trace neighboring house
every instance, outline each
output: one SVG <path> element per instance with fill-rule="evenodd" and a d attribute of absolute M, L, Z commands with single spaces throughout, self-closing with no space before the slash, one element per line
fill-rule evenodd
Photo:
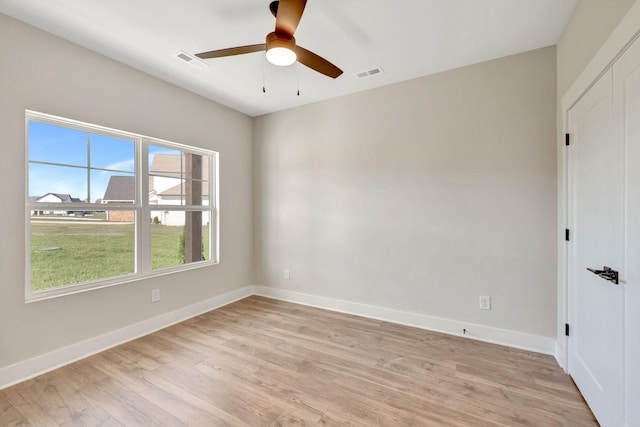
<path fill-rule="evenodd" d="M 56 203 L 65 204 L 78 203 L 82 200 L 75 198 L 68 194 L 52 193 L 48 193 L 39 197 L 30 197 L 30 202 L 35 203 L 49 203 L 47 204 Z M 38 215 L 65 215 L 75 213 L 71 206 L 65 206 L 63 210 L 35 210 L 31 211 L 31 216 Z"/>
<path fill-rule="evenodd" d="M 101 203 L 106 204 L 112 204 L 116 203 L 121 204 L 133 204 L 135 197 L 135 176 L 111 176 Z M 134 211 L 107 211 L 107 221 L 116 222 L 133 222 L 135 217 Z"/>
<path fill-rule="evenodd" d="M 186 165 L 185 164 L 185 157 L 178 155 L 162 153 L 156 153 L 153 157 L 150 167 L 149 200 L 149 204 L 164 205 L 183 205 L 186 196 L 185 185 L 181 178 L 185 176 Z M 181 226 L 185 224 L 185 216 L 183 211 L 161 210 L 151 211 L 151 218 L 157 217 L 162 224 L 176 226 Z M 209 185 L 207 183 L 203 185 L 202 201 L 203 205 L 209 205 Z M 209 162 L 207 157 L 203 157 L 202 167 L 204 172 L 209 170 Z M 209 223 L 208 213 L 203 213 L 203 222 Z"/>
<path fill-rule="evenodd" d="M 184 157 L 179 155 L 158 153 L 154 155 L 150 167 L 149 190 L 149 204 L 154 205 L 184 205 L 183 201 L 186 197 L 185 185 L 181 177 L 185 176 L 185 166 Z M 133 203 L 135 198 L 135 178 L 131 176 L 112 176 L 109 182 L 101 203 L 118 203 L 122 204 Z M 152 210 L 150 216 L 152 221 L 156 216 L 159 222 L 165 225 L 180 226 L 185 225 L 185 216 L 183 211 L 161 210 Z M 108 221 L 133 221 L 133 212 L 126 211 L 118 212 L 111 211 Z M 209 205 L 209 187 L 208 182 L 203 184 L 202 199 L 203 205 Z M 203 157 L 203 171 L 209 171 L 208 157 Z M 204 213 L 203 221 L 208 224 L 209 220 L 208 214 Z"/>

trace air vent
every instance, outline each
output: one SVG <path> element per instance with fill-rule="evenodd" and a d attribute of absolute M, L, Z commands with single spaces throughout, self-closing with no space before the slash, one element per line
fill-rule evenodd
<path fill-rule="evenodd" d="M 356 76 L 360 79 L 376 75 L 383 74 L 383 71 L 381 67 L 377 67 L 370 70 L 365 71 L 357 73 Z"/>
<path fill-rule="evenodd" d="M 179 59 L 180 59 L 186 62 L 190 62 L 194 59 L 193 58 L 184 53 L 181 52 L 176 55 Z"/>
<path fill-rule="evenodd" d="M 200 70 L 205 69 L 208 65 L 201 61 L 196 57 L 183 52 L 178 52 L 180 53 L 176 54 L 176 58 L 177 58 Z"/>

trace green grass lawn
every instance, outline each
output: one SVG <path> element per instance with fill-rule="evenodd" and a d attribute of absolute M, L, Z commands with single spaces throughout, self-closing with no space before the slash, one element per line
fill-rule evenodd
<path fill-rule="evenodd" d="M 119 276 L 133 274 L 135 269 L 135 233 L 133 224 L 101 223 L 86 223 L 67 221 L 60 223 L 44 223 L 37 220 L 31 223 L 31 282 L 33 291 Z M 152 244 L 152 266 L 154 270 L 183 264 L 179 248 L 183 228 L 151 224 Z M 205 255 L 205 259 L 209 259 L 208 227 L 203 227 Z"/>
<path fill-rule="evenodd" d="M 180 245 L 184 246 L 184 242 L 180 237 L 183 232 L 183 227 L 175 227 L 156 224 L 151 224 L 151 238 L 152 266 L 153 270 L 179 265 L 183 263 L 183 257 L 184 251 L 180 251 Z M 209 227 L 204 225 L 202 230 L 203 236 L 204 259 L 209 259 Z"/>

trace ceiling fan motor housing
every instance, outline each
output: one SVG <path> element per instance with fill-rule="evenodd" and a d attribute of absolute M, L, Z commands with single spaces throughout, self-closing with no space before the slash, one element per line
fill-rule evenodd
<path fill-rule="evenodd" d="M 266 50 L 278 47 L 285 48 L 291 50 L 295 52 L 296 44 L 295 37 L 276 33 L 277 32 L 270 32 L 266 37 Z"/>

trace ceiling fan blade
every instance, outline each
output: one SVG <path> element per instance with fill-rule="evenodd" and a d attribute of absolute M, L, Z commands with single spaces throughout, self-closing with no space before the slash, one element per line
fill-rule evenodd
<path fill-rule="evenodd" d="M 298 61 L 304 65 L 318 72 L 334 79 L 340 76 L 343 72 L 342 70 L 330 62 L 314 53 L 299 46 L 296 46 L 296 52 Z"/>
<path fill-rule="evenodd" d="M 206 52 L 199 53 L 195 55 L 199 58 L 204 59 L 223 57 L 243 54 L 257 52 L 266 50 L 266 44 L 262 43 L 263 44 L 257 44 L 223 49 Z"/>
<path fill-rule="evenodd" d="M 280 0 L 277 8 L 276 23 L 275 28 L 277 33 L 283 34 L 292 37 L 294 34 L 301 18 L 306 4 L 306 0 Z"/>

